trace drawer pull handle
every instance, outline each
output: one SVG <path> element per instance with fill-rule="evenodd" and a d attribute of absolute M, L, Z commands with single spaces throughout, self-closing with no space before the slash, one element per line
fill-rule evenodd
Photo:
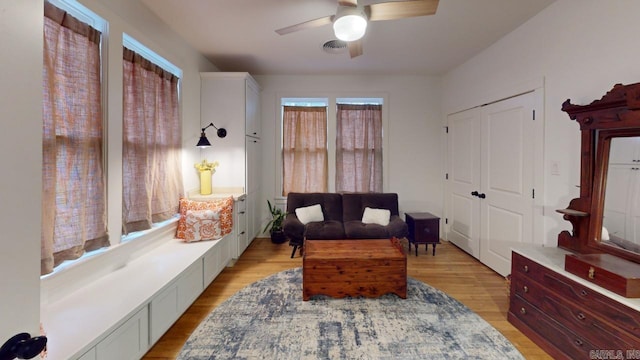
<path fill-rule="evenodd" d="M 524 272 L 527 273 L 529 272 L 529 269 L 527 265 L 524 265 L 523 268 Z"/>
<path fill-rule="evenodd" d="M 239 214 L 245 214 L 245 211 L 240 211 Z"/>
<path fill-rule="evenodd" d="M 524 286 L 523 287 L 523 291 L 526 293 L 530 292 L 529 291 L 529 289 L 526 285 Z"/>
<path fill-rule="evenodd" d="M 586 316 L 582 313 L 578 313 L 577 318 L 580 320 L 585 320 Z"/>
<path fill-rule="evenodd" d="M 588 277 L 593 280 L 595 277 L 595 268 L 591 267 L 590 266 L 588 273 Z"/>
<path fill-rule="evenodd" d="M 583 342 L 579 339 L 577 339 L 573 342 L 578 346 L 582 346 L 583 344 Z"/>
<path fill-rule="evenodd" d="M 243 231 L 239 234 L 241 235 L 245 234 L 245 231 Z"/>
<path fill-rule="evenodd" d="M 523 306 L 520 310 L 520 313 L 524 315 L 525 314 L 527 313 L 525 308 Z"/>
<path fill-rule="evenodd" d="M 581 290 L 580 293 L 581 297 L 582 295 L 583 297 L 588 295 L 588 294 L 585 290 Z"/>

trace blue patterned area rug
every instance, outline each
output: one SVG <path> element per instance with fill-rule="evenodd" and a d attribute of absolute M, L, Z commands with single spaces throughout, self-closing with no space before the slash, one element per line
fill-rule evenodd
<path fill-rule="evenodd" d="M 412 278 L 408 279 L 407 300 L 391 294 L 372 299 L 359 297 L 355 298 L 334 299 L 324 296 L 315 296 L 309 301 L 302 301 L 302 276 L 301 267 L 278 273 L 245 287 L 215 309 L 199 326 L 184 345 L 178 359 L 404 359 L 524 359 L 507 339 L 484 320 L 461 303 L 442 292 Z"/>

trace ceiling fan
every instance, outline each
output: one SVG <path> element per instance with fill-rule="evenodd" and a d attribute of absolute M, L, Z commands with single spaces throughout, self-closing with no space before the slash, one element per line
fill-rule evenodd
<path fill-rule="evenodd" d="M 363 6 L 358 5 L 357 0 L 338 0 L 338 7 L 335 15 L 327 16 L 297 24 L 276 30 L 276 33 L 283 35 L 302 30 L 327 25 L 333 23 L 334 33 L 338 39 L 347 42 L 351 58 L 356 57 L 363 54 L 362 39 L 365 33 L 368 21 L 379 21 L 432 15 L 436 12 L 439 0 L 418 0 L 396 1 L 372 4 Z"/>

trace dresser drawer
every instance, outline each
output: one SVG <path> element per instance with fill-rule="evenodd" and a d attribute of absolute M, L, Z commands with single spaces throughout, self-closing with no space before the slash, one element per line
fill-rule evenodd
<path fill-rule="evenodd" d="M 567 301 L 574 303 L 578 306 L 587 309 L 601 318 L 605 319 L 613 325 L 627 331 L 636 338 L 640 338 L 640 313 L 628 307 L 602 295 L 563 276 L 551 271 L 546 271 L 542 278 L 541 284 L 546 288 L 553 291 Z"/>
<path fill-rule="evenodd" d="M 517 253 L 512 252 L 512 277 L 520 276 L 532 279 L 532 280 L 540 282 L 544 273 L 548 271 L 548 269 L 529 259 Z"/>
<path fill-rule="evenodd" d="M 595 346 L 582 336 L 577 335 L 549 317 L 519 296 L 515 296 L 511 298 L 510 313 L 521 321 L 527 326 L 545 339 L 548 343 L 552 345 L 561 353 L 566 354 L 568 359 L 588 359 L 590 350 L 602 349 L 599 347 Z"/>

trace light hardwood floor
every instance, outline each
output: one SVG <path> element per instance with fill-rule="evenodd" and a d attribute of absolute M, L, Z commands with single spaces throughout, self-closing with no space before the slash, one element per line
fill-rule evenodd
<path fill-rule="evenodd" d="M 417 258 L 413 249 L 408 255 L 408 275 L 441 290 L 460 301 L 491 324 L 510 340 L 527 359 L 552 359 L 547 354 L 508 322 L 506 318 L 509 303 L 507 284 L 506 280 L 455 246 L 444 241 L 437 249 L 435 257 L 431 255 L 431 246 L 427 253 L 422 245 Z M 291 268 L 302 266 L 302 260 L 298 252 L 292 260 L 290 256 L 292 248 L 286 244 L 272 244 L 268 238 L 256 238 L 233 266 L 225 268 L 222 272 L 185 313 L 142 359 L 175 359 L 179 353 L 181 348 L 191 333 L 206 316 L 218 305 L 242 288 L 269 275 Z"/>

